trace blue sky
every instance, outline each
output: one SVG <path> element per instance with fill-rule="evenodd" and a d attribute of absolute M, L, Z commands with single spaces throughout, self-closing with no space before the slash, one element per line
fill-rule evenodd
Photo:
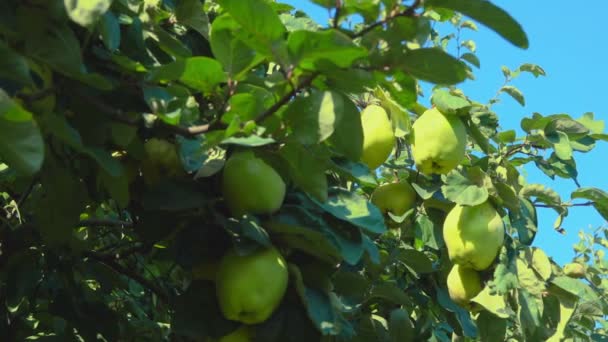
<path fill-rule="evenodd" d="M 523 25 L 530 41 L 530 48 L 526 50 L 518 49 L 479 23 L 479 32 L 465 31 L 462 39 L 473 39 L 477 46 L 477 54 L 481 61 L 481 69 L 475 70 L 476 80 L 467 82 L 459 86 L 470 97 L 482 103 L 492 98 L 504 80 L 501 70 L 502 64 L 513 70 L 523 63 L 533 63 L 542 66 L 548 75 L 537 79 L 528 74 L 523 74 L 512 83 L 524 93 L 527 105 L 523 107 L 505 95 L 500 103 L 493 107 L 499 115 L 502 128 L 519 130 L 519 123 L 522 118 L 531 116 L 535 111 L 544 115 L 566 113 L 578 119 L 584 112 L 593 112 L 596 119 L 608 121 L 608 92 L 603 82 L 608 79 L 608 45 L 604 34 L 608 32 L 608 23 L 605 19 L 605 14 L 608 10 L 608 2 L 604 0 L 586 0 L 583 7 L 573 5 L 573 1 L 537 0 L 533 1 L 515 0 L 494 0 L 495 4 L 506 10 Z M 582 229 L 588 231 L 605 224 L 605 220 L 590 207 L 574 207 L 562 225 L 566 230 L 566 236 L 553 231 L 553 224 L 557 216 L 551 209 L 539 208 L 539 230 L 534 245 L 541 247 L 555 260 L 561 264 L 569 262 L 574 255 L 572 245 L 578 241 L 577 233 Z M 583 187 L 592 186 L 608 190 L 608 177 L 605 169 L 608 165 L 608 143 L 599 142 L 595 149 L 586 154 L 575 153 L 580 183 Z M 554 181 L 532 167 L 526 167 L 528 183 L 541 183 L 558 191 L 564 200 L 569 200 L 570 194 L 576 187 L 572 181 L 558 178 Z M 321 25 L 327 24 L 328 16 L 327 11 L 309 1 L 297 0 L 278 0 L 303 10 Z M 427 103 L 429 98 L 421 98 L 421 103 Z"/>

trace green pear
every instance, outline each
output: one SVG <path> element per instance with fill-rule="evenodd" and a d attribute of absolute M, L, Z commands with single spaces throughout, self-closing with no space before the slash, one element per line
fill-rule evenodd
<path fill-rule="evenodd" d="M 447 277 L 447 287 L 450 298 L 456 303 L 463 307 L 468 308 L 470 307 L 470 300 L 479 294 L 482 290 L 482 283 L 479 275 L 475 270 L 456 264 L 454 264 Z"/>
<path fill-rule="evenodd" d="M 234 215 L 239 216 L 247 213 L 254 214 L 269 214 L 274 212 L 280 208 L 283 202 L 286 192 L 286 184 L 278 173 L 269 165 L 259 158 L 251 151 L 235 152 L 226 162 L 223 170 L 222 189 L 224 197 L 228 206 Z"/>
<path fill-rule="evenodd" d="M 248 324 L 260 323 L 268 319 L 279 305 L 287 289 L 288 277 L 287 263 L 280 253 L 274 248 L 266 248 L 244 256 L 238 255 L 233 249 L 226 253 L 220 262 L 216 276 L 216 292 L 220 308 L 223 314 L 227 319 Z"/>
<path fill-rule="evenodd" d="M 370 170 L 374 170 L 384 163 L 390 155 L 396 142 L 391 122 L 388 117 L 386 111 L 383 107 L 376 105 L 369 105 L 362 111 L 361 116 L 363 132 L 363 145 L 361 161 L 367 165 Z"/>
<path fill-rule="evenodd" d="M 488 201 L 476 206 L 467 206 L 455 205 L 453 209 L 449 212 L 445 219 L 443 227 L 443 235 L 450 260 L 457 264 L 478 270 L 483 270 L 488 268 L 494 260 L 503 244 L 505 231 L 501 217 Z"/>
<path fill-rule="evenodd" d="M 566 264 L 563 269 L 564 273 L 568 276 L 574 278 L 584 278 L 586 273 L 584 265 L 581 264 L 576 262 Z"/>
<path fill-rule="evenodd" d="M 389 212 L 396 216 L 401 216 L 416 205 L 416 192 L 409 183 L 403 181 L 396 183 L 391 183 L 382 185 L 375 189 L 371 196 L 371 202 L 375 205 L 385 214 Z"/>
<path fill-rule="evenodd" d="M 414 123 L 412 127 L 412 152 L 414 161 L 419 171 L 425 174 L 446 174 L 458 166 L 464 158 L 467 140 L 466 128 L 459 117 L 451 115 L 445 115 L 435 108 L 432 108 L 423 113 Z"/>

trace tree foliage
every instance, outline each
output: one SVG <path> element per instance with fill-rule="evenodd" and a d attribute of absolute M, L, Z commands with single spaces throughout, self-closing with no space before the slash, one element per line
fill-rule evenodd
<path fill-rule="evenodd" d="M 332 13 L 330 23 L 318 25 L 305 13 L 280 2 L 261 0 L 4 0 L 0 2 L 0 252 L 0 334 L 3 340 L 207 341 L 227 335 L 243 326 L 221 315 L 213 277 L 222 256 L 232 249 L 242 256 L 274 245 L 286 259 L 290 281 L 279 306 L 268 320 L 247 327 L 256 341 L 448 341 L 453 338 L 487 341 L 594 341 L 606 339 L 608 309 L 605 250 L 608 245 L 606 228 L 580 238 L 575 261 L 585 269 L 580 278 L 571 277 L 542 250 L 532 246 L 538 229 L 536 209 L 545 206 L 558 212 L 557 231 L 573 206 L 590 205 L 608 220 L 608 192 L 578 184 L 575 154 L 590 152 L 597 142 L 605 141 L 604 123 L 589 112 L 579 116 L 535 113 L 521 120 L 521 133 L 502 129 L 493 105 L 507 96 L 525 106 L 525 95 L 510 82 L 522 73 L 544 77 L 542 67 L 526 63 L 513 70 L 503 68 L 505 83 L 486 104 L 469 97 L 456 85 L 473 81 L 479 64 L 474 41 L 466 38 L 482 24 L 518 48 L 529 47 L 524 29 L 504 10 L 485 0 L 348 1 L 312 0 Z M 487 202 L 497 209 L 505 228 L 504 242 L 491 266 L 479 272 L 482 289 L 467 305 L 459 305 L 450 297 L 445 280 L 452 266 L 442 235 L 443 220 L 454 205 L 473 206 Z M 275 170 L 287 186 L 281 208 L 268 213 L 233 213 L 222 194 L 222 166 L 235 151 L 247 150 Z M 466 156 L 457 168 L 444 175 L 419 173 L 412 157 L 412 124 L 426 111 L 425 94 L 437 110 L 461 121 L 467 132 Z M 364 138 L 360 112 L 371 104 L 385 109 L 397 141 L 389 159 L 375 171 L 361 161 Z M 382 211 L 369 200 L 376 187 L 398 181 L 410 183 L 416 194 L 416 204 L 400 216 Z M 573 180 L 578 186 L 569 200 L 542 184 L 529 184 L 520 172 L 523 166 L 536 167 L 549 177 Z M 251 200 L 259 196 L 244 187 L 240 190 Z"/>

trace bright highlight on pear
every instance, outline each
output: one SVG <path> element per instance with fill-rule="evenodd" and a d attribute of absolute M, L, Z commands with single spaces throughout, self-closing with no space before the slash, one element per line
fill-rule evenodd
<path fill-rule="evenodd" d="M 233 250 L 229 251 L 221 260 L 216 277 L 216 292 L 221 311 L 227 319 L 248 324 L 261 323 L 270 317 L 280 303 L 287 289 L 288 279 L 287 263 L 280 253 L 274 248 L 269 248 L 244 256 L 240 256 Z"/>
<path fill-rule="evenodd" d="M 465 155 L 467 138 L 466 129 L 460 118 L 452 115 L 444 115 L 435 107 L 424 112 L 414 123 L 412 127 L 412 154 L 417 168 L 424 174 L 446 174 L 460 164 Z"/>
<path fill-rule="evenodd" d="M 364 140 L 362 153 L 361 157 L 361 161 L 367 165 L 370 170 L 374 170 L 384 163 L 390 155 L 396 142 L 391 122 L 388 117 L 386 110 L 380 106 L 376 105 L 369 105 L 362 111 L 361 116 Z"/>
<path fill-rule="evenodd" d="M 228 206 L 234 215 L 240 216 L 246 213 L 253 214 L 266 214 L 273 213 L 281 207 L 286 193 L 286 187 L 285 183 L 279 174 L 269 165 L 259 158 L 251 151 L 235 152 L 226 162 L 223 171 L 222 187 L 224 198 Z"/>
<path fill-rule="evenodd" d="M 478 273 L 475 270 L 455 264 L 449 273 L 447 279 L 448 292 L 451 299 L 456 303 L 463 307 L 468 308 L 470 303 L 470 300 L 479 294 L 482 290 L 482 283 Z"/>
<path fill-rule="evenodd" d="M 501 217 L 488 201 L 476 206 L 465 206 L 457 205 L 447 214 L 443 227 L 443 234 L 450 260 L 454 263 L 477 270 L 485 270 L 492 264 L 503 244 L 505 231 Z"/>

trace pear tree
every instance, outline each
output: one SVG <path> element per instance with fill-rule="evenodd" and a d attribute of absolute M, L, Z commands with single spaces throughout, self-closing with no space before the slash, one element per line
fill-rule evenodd
<path fill-rule="evenodd" d="M 502 71 L 506 81 L 486 103 L 461 90 L 475 86 L 480 64 L 474 45 L 476 30 L 492 31 L 512 50 L 529 48 L 525 28 L 505 9 L 488 0 L 417 0 L 309 1 L 330 18 L 318 23 L 305 10 L 274 0 L 4 0 L 0 2 L 0 320 L 0 341 L 220 341 L 224 342 L 529 341 L 603 341 L 608 337 L 608 266 L 605 259 L 608 237 L 606 226 L 580 235 L 572 262 L 562 266 L 553 259 L 555 251 L 537 248 L 536 233 L 548 225 L 539 221 L 538 209 L 556 212 L 555 231 L 564 232 L 569 213 L 587 205 L 608 220 L 608 193 L 590 184 L 579 184 L 576 158 L 608 140 L 603 121 L 588 112 L 582 115 L 529 113 L 523 116 L 518 130 L 504 128 L 496 103 L 507 97 L 523 105 L 526 95 L 511 82 L 520 75 L 545 76 L 543 67 L 530 63 Z M 524 170 L 535 168 L 555 182 L 572 180 L 578 186 L 569 194 L 558 193 L 549 186 L 530 182 Z"/>

